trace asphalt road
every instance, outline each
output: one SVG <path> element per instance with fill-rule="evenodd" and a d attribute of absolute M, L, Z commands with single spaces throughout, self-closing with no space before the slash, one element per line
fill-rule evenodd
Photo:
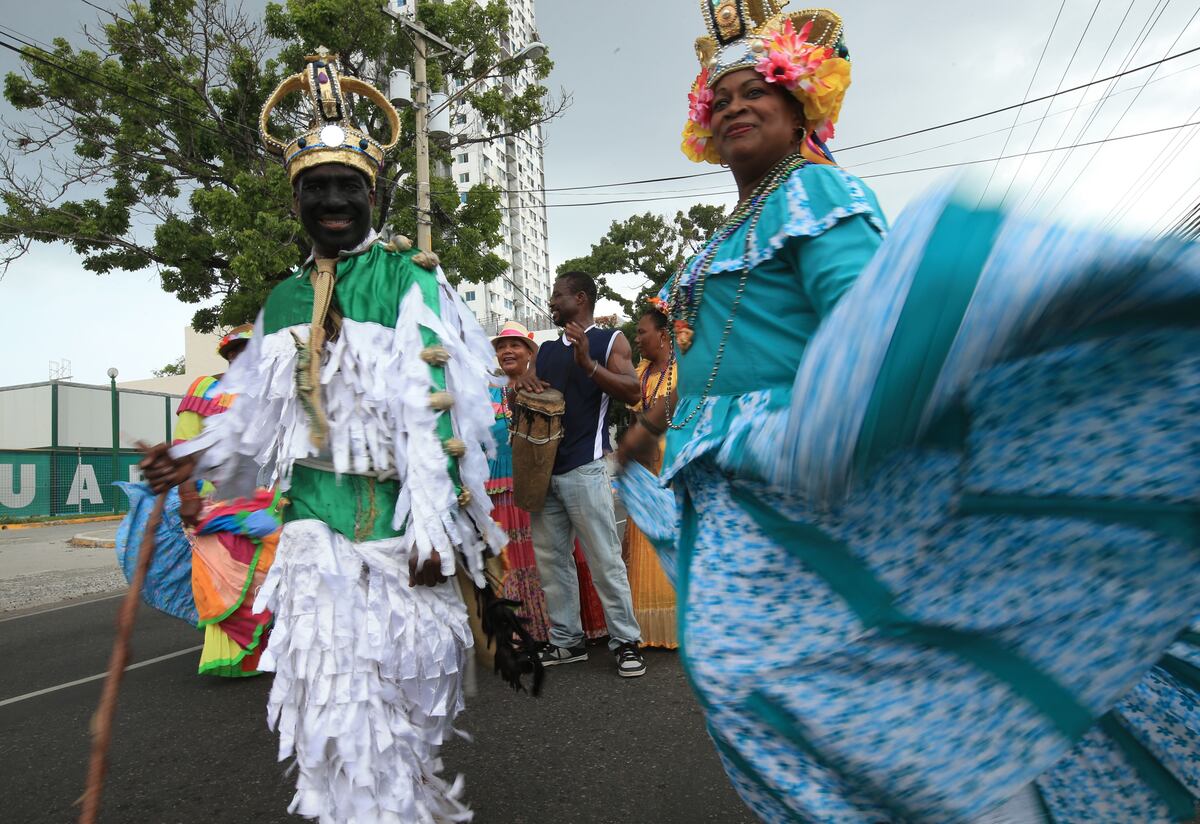
<path fill-rule="evenodd" d="M 649 674 L 639 679 L 619 679 L 605 647 L 595 647 L 588 662 L 551 668 L 542 698 L 514 695 L 485 672 L 458 725 L 473 735 L 474 743 L 456 742 L 444 751 L 447 776 L 464 772 L 477 823 L 568 824 L 572 822 L 678 824 L 753 822 L 723 775 L 674 652 L 648 651 Z M 293 790 L 286 765 L 276 762 L 276 739 L 264 726 L 269 676 L 234 681 L 196 676 L 197 651 L 154 660 L 199 645 L 201 635 L 186 625 L 143 606 L 135 629 L 134 662 L 152 662 L 125 673 L 101 821 L 113 824 L 196 824 L 300 821 L 285 814 Z M 0 618 L 0 786 L 5 788 L 0 820 L 25 824 L 74 821 L 72 805 L 82 790 L 88 754 L 87 724 L 100 694 L 101 680 L 52 689 L 105 671 L 119 599 L 112 597 Z"/>

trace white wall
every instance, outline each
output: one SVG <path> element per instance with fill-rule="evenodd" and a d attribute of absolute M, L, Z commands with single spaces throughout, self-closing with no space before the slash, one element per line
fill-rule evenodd
<path fill-rule="evenodd" d="M 51 393 L 49 384 L 32 386 L 0 389 L 0 449 L 23 449 L 48 447 L 51 443 Z"/>
<path fill-rule="evenodd" d="M 94 448 L 111 447 L 112 442 L 111 423 L 111 395 L 109 389 L 67 385 L 59 385 L 59 433 L 58 444 L 62 447 L 87 447 Z"/>
<path fill-rule="evenodd" d="M 188 326 L 185 330 L 185 372 L 193 381 L 198 377 L 224 373 L 228 367 L 227 363 L 216 351 L 222 335 L 215 333 L 200 333 Z M 185 386 L 181 391 L 185 391 L 189 387 Z"/>
<path fill-rule="evenodd" d="M 133 389 L 151 392 L 158 392 L 183 396 L 198 377 L 223 374 L 229 364 L 215 352 L 222 335 L 214 333 L 203 334 L 197 332 L 189 326 L 184 328 L 184 345 L 185 371 L 183 375 L 121 381 L 118 385 L 120 389 Z"/>
<path fill-rule="evenodd" d="M 120 392 L 119 434 L 121 447 L 136 448 L 139 441 L 152 444 L 170 440 L 170 434 L 166 429 L 166 403 L 170 402 L 171 420 L 173 428 L 175 408 L 179 404 L 173 399 L 169 400 L 160 395 L 140 394 Z"/>

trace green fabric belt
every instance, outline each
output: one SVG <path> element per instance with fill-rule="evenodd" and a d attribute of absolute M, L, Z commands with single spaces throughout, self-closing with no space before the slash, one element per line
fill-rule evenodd
<path fill-rule="evenodd" d="M 1162 502 L 1150 500 L 1125 500 L 1094 498 L 1078 498 L 1060 495 L 1043 496 L 1017 495 L 963 494 L 957 507 L 960 515 L 1016 514 L 1025 517 L 1055 517 L 1092 520 L 1100 523 L 1117 524 L 1153 531 L 1165 537 L 1193 547 L 1200 545 L 1200 508 L 1194 504 Z"/>
<path fill-rule="evenodd" d="M 370 476 L 348 475 L 337 476 L 333 473 L 298 464 L 293 467 L 292 482 L 287 494 L 290 503 L 283 511 L 284 523 L 305 519 L 319 520 L 348 539 L 357 542 L 386 539 L 400 536 L 404 532 L 391 526 L 400 487 L 398 480 L 382 480 Z"/>
<path fill-rule="evenodd" d="M 869 467 L 895 449 L 915 440 L 920 420 L 959 329 L 1004 217 L 998 212 L 974 212 L 954 202 L 948 203 L 929 239 L 924 258 L 915 273 L 882 364 L 863 421 L 855 453 L 856 474 L 862 475 Z"/>

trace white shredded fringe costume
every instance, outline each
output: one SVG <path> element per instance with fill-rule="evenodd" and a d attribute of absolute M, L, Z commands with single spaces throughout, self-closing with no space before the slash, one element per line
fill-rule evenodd
<path fill-rule="evenodd" d="M 288 811 L 330 822 L 432 822 L 469 820 L 460 785 L 440 779 L 438 752 L 463 704 L 461 682 L 466 650 L 472 645 L 466 612 L 453 583 L 456 558 L 482 586 L 484 555 L 501 550 L 506 538 L 491 518 L 486 485 L 492 444 L 488 373 L 495 353 L 480 327 L 430 257 L 409 249 L 404 241 L 384 244 L 372 233 L 360 247 L 339 257 L 333 294 L 341 327 L 323 347 L 317 398 L 306 386 L 308 343 L 314 298 L 311 261 L 273 290 L 257 320 L 254 337 L 224 379 L 238 401 L 194 439 L 173 449 L 175 457 L 201 452 L 197 473 L 212 480 L 224 496 L 275 484 L 288 498 L 276 560 L 254 604 L 275 614 L 275 630 L 259 668 L 276 673 L 268 708 L 268 723 L 280 733 L 280 760 L 295 756 L 299 787 Z M 408 586 L 409 560 L 425 563 L 436 550 L 449 581 L 433 588 Z M 314 402 L 323 404 L 328 430 L 323 449 L 313 444 Z"/>

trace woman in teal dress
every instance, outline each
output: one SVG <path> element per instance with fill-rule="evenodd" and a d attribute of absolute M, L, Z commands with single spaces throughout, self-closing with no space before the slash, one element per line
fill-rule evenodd
<path fill-rule="evenodd" d="M 904 215 L 889 234 L 870 190 L 834 165 L 826 148 L 850 76 L 840 19 L 827 10 L 780 13 L 778 2 L 705 0 L 708 35 L 696 43 L 702 71 L 693 87 L 683 150 L 693 159 L 728 164 L 741 197 L 735 214 L 661 292 L 673 322 L 680 388 L 667 414 L 643 416 L 621 448 L 627 462 L 668 432 L 662 482 L 631 461 L 619 483 L 632 517 L 655 542 L 677 584 L 682 658 L 724 765 L 742 798 L 763 820 L 775 822 L 1190 821 L 1200 792 L 1200 649 L 1188 625 L 1200 611 L 1200 356 L 1200 251 L 1180 243 L 1143 244 L 1032 223 L 961 203 L 953 190 L 937 193 Z"/>

